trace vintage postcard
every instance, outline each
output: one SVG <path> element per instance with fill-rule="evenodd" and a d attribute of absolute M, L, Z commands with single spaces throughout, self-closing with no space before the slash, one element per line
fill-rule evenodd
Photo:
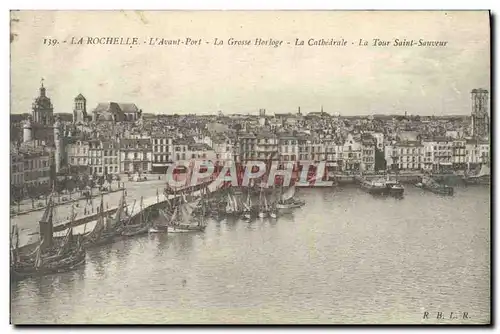
<path fill-rule="evenodd" d="M 11 11 L 10 174 L 10 283 L 12 324 L 420 324 L 491 324 L 490 108 L 491 92 L 490 13 L 486 11 L 28 11 Z"/>

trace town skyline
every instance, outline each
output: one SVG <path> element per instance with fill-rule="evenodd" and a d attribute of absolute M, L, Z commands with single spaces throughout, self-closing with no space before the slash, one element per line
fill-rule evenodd
<path fill-rule="evenodd" d="M 203 12 L 190 13 L 190 25 L 184 24 L 185 17 L 177 13 L 159 12 L 94 13 L 37 12 L 12 13 L 16 20 L 11 27 L 16 36 L 11 44 L 11 112 L 15 114 L 28 112 L 42 76 L 46 80 L 47 94 L 51 96 L 56 114 L 72 112 L 74 97 L 81 93 L 87 98 L 89 112 L 99 103 L 112 101 L 134 103 L 146 113 L 161 114 L 211 114 L 222 110 L 224 114 L 241 113 L 257 114 L 262 107 L 271 113 L 295 112 L 299 105 L 304 113 L 320 110 L 322 104 L 326 113 L 343 115 L 396 114 L 441 115 L 470 114 L 470 91 L 475 88 L 490 89 L 490 29 L 487 11 L 467 12 L 402 12 L 396 15 L 379 12 L 307 12 L 299 17 L 287 12 L 249 12 L 245 13 Z M 288 40 L 293 44 L 296 38 L 341 38 L 357 44 L 359 39 L 392 38 L 447 40 L 447 47 L 421 48 L 390 47 L 386 48 L 349 46 L 345 47 L 237 47 L 206 45 L 195 47 L 142 45 L 134 47 L 115 45 L 68 45 L 74 36 L 137 36 L 147 42 L 149 36 L 158 36 L 172 39 L 190 36 L 211 41 L 216 38 L 223 40 L 261 37 Z M 43 45 L 43 39 L 48 37 L 64 39 L 69 43 L 56 47 Z M 373 24 L 352 26 L 352 21 L 367 19 Z M 60 36 L 54 36 L 55 24 L 66 27 Z M 328 22 L 319 31 L 313 24 L 318 21 Z M 103 30 L 100 21 L 114 22 Z"/>
<path fill-rule="evenodd" d="M 164 115 L 197 115 L 204 116 L 217 115 L 220 111 L 225 115 L 237 115 L 235 114 L 254 116 L 259 116 L 259 110 L 264 109 L 267 116 L 271 116 L 275 114 L 288 113 L 297 113 L 300 107 L 300 113 L 305 114 L 319 112 L 324 112 L 333 116 L 335 115 L 348 117 L 363 116 L 405 116 L 405 112 L 409 116 L 463 116 L 469 116 L 471 111 L 470 91 L 468 94 L 468 108 L 461 113 L 456 112 L 432 113 L 410 113 L 406 108 L 397 109 L 395 108 L 390 111 L 384 112 L 365 112 L 361 111 L 354 113 L 345 114 L 337 111 L 328 110 L 327 104 L 311 105 L 305 107 L 300 105 L 288 108 L 279 108 L 279 110 L 271 110 L 263 106 L 255 106 L 255 108 L 243 111 L 233 110 L 229 111 L 224 109 L 199 111 L 175 110 L 160 112 L 156 110 L 143 110 L 145 114 Z M 90 98 L 81 93 L 76 93 L 73 98 L 70 98 L 72 107 L 67 110 L 60 110 L 54 103 L 54 114 L 71 114 L 73 110 L 74 97 L 80 94 L 84 95 L 88 103 L 87 111 L 90 115 L 94 108 L 100 103 L 116 102 L 123 103 L 136 103 L 140 109 L 141 105 L 131 100 L 112 99 L 106 100 L 97 100 Z M 16 114 L 18 115 L 31 113 L 31 104 L 33 101 L 33 96 L 29 105 L 26 110 L 11 110 L 10 114 Z M 47 94 L 52 100 L 59 94 L 51 94 L 51 88 L 46 86 Z M 485 89 L 490 92 L 489 85 L 488 88 L 480 87 L 475 87 L 472 89 Z M 44 77 L 38 82 L 45 81 Z M 487 111 L 490 112 L 490 107 Z"/>

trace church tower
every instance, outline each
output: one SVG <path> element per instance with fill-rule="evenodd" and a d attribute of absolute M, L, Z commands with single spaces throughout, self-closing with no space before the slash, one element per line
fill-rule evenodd
<path fill-rule="evenodd" d="M 53 106 L 50 99 L 46 95 L 46 90 L 43 84 L 43 79 L 42 79 L 39 96 L 35 100 L 32 105 L 32 119 L 34 123 L 43 126 L 52 126 L 53 122 Z"/>
<path fill-rule="evenodd" d="M 73 121 L 73 123 L 81 122 L 85 122 L 86 118 L 87 118 L 86 105 L 86 101 L 85 97 L 81 94 L 79 94 L 74 100 Z"/>

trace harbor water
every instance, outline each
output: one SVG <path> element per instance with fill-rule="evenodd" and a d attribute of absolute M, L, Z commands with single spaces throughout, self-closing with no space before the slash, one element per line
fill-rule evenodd
<path fill-rule="evenodd" d="M 439 196 L 408 185 L 403 199 L 373 196 L 354 186 L 333 189 L 299 189 L 296 197 L 305 201 L 305 206 L 275 220 L 257 219 L 249 223 L 239 220 L 210 221 L 204 233 L 139 236 L 87 251 L 87 264 L 76 271 L 57 275 L 29 279 L 11 284 L 11 319 L 14 324 L 108 324 L 232 324 L 289 324 L 408 323 L 423 324 L 488 323 L 490 318 L 490 191 L 486 186 L 456 187 L 454 196 Z M 456 319 L 449 319 L 451 312 L 461 315 Z M 443 312 L 444 319 L 436 319 L 437 312 Z M 423 319 L 424 312 L 429 312 L 429 318 Z"/>

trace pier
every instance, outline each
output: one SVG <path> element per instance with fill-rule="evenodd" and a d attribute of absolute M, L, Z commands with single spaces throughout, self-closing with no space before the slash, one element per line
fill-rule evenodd
<path fill-rule="evenodd" d="M 135 195 L 132 199 L 127 199 L 126 208 L 131 220 L 134 221 L 142 211 L 149 214 L 156 212 L 167 205 L 167 198 L 163 193 L 163 188 L 158 191 L 158 195 L 140 196 Z M 94 212 L 80 216 L 77 215 L 74 220 L 66 219 L 54 223 L 53 231 L 55 236 L 60 236 L 65 234 L 68 228 L 73 228 L 73 234 L 82 234 L 91 231 L 96 223 L 101 213 L 96 210 Z M 19 246 L 21 251 L 27 251 L 35 247 L 38 241 L 38 222 L 41 217 L 41 213 L 37 211 L 37 215 L 33 218 L 37 220 L 32 222 L 30 227 L 26 227 L 21 229 Z M 210 192 L 215 192 L 221 188 L 222 184 L 217 186 L 212 183 L 199 183 L 189 195 L 196 196 L 200 196 L 200 189 L 208 184 L 208 188 Z M 103 211 L 105 216 L 111 215 L 117 212 L 120 192 L 112 207 L 105 206 Z M 180 196 L 180 194 L 172 194 L 168 195 L 168 200 L 174 199 Z M 184 188 L 177 190 L 180 192 L 184 191 L 188 188 Z M 142 210 L 140 204 L 142 196 Z M 148 188 L 156 191 L 156 188 Z"/>

